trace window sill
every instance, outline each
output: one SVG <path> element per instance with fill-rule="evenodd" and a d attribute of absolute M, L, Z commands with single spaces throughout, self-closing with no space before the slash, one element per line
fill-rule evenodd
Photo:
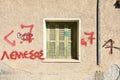
<path fill-rule="evenodd" d="M 41 62 L 45 63 L 80 63 L 80 60 L 70 59 L 46 59 Z"/>

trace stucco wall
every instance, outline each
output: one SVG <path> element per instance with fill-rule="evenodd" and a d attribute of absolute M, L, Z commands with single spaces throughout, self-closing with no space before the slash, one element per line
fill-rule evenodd
<path fill-rule="evenodd" d="M 106 49 L 103 47 L 102 47 L 105 42 L 103 41 L 106 41 L 110 39 L 112 39 L 114 41 L 113 46 L 114 47 L 118 47 L 118 48 L 120 47 L 119 42 L 120 44 L 119 35 L 120 31 L 119 33 L 120 27 L 119 28 L 120 23 L 119 21 L 120 17 L 119 15 L 120 11 L 119 13 L 120 9 L 119 8 L 115 8 L 114 5 L 115 1 L 114 0 L 110 1 L 107 0 L 103 1 L 105 0 L 101 0 L 101 31 L 100 29 L 101 33 L 101 65 L 103 70 L 107 71 L 109 68 L 111 64 L 115 64 L 120 65 L 120 59 L 119 61 L 120 56 L 119 53 L 120 53 L 119 49 L 117 49 L 113 48 L 113 53 L 111 54 L 109 54 L 110 50 L 110 48 Z"/>
<path fill-rule="evenodd" d="M 109 39 L 113 39 L 115 42 L 115 46 L 119 47 L 119 18 L 120 20 L 119 13 L 119 9 L 115 9 L 113 5 L 114 1 L 105 0 L 101 0 L 100 7 L 100 15 L 101 19 L 100 22 L 101 44 L 100 48 L 101 56 L 101 62 L 100 66 L 96 66 L 96 0 L 0 0 L 0 57 L 3 55 L 3 51 L 8 51 L 6 52 L 10 53 L 15 50 L 18 51 L 24 52 L 25 50 L 29 51 L 33 50 L 38 51 L 43 50 L 43 40 L 44 42 L 43 35 L 44 32 L 43 27 L 43 19 L 46 18 L 80 18 L 81 20 L 81 39 L 83 38 L 87 39 L 89 37 L 84 34 L 84 32 L 90 33 L 93 32 L 94 34 L 93 36 L 95 39 L 91 45 L 89 40 L 87 40 L 87 46 L 81 45 L 81 62 L 79 63 L 42 63 L 41 60 L 35 59 L 36 60 L 24 59 L 19 59 L 15 60 L 7 59 L 5 58 L 4 60 L 0 61 L 1 67 L 0 65 L 1 73 L 2 73 L 0 77 L 1 79 L 6 80 L 20 80 L 21 78 L 27 80 L 49 80 L 53 79 L 53 80 L 57 79 L 62 80 L 94 80 L 94 73 L 99 70 L 107 72 L 108 69 L 110 65 L 115 63 L 119 65 L 119 50 L 115 49 L 113 49 L 113 54 L 109 56 L 109 49 L 106 49 L 101 46 Z M 21 44 L 20 42 L 21 40 L 17 38 L 17 33 L 20 32 L 28 32 L 29 28 L 25 29 L 21 28 L 22 23 L 24 25 L 33 25 L 33 27 L 32 31 L 34 40 L 33 39 L 30 43 L 25 41 Z M 11 41 L 15 40 L 16 44 L 12 44 L 4 38 L 9 32 L 11 32 L 10 36 L 7 38 Z M 11 75 L 13 76 L 9 76 L 9 74 Z M 32 77 L 27 77 L 30 76 Z"/>

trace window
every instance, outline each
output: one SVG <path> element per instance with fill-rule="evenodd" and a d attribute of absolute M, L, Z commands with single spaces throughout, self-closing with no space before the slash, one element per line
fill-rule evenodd
<path fill-rule="evenodd" d="M 49 59 L 59 59 L 68 60 L 72 59 L 75 60 L 79 60 L 79 51 L 80 53 L 79 48 L 80 50 L 79 46 L 80 48 L 79 43 L 80 40 L 79 37 L 80 39 L 79 35 L 80 37 L 79 30 L 79 20 L 56 20 L 52 19 L 54 20 L 47 20 L 43 21 L 45 22 L 44 30 L 45 28 L 45 33 L 44 38 L 47 39 L 43 42 L 45 43 L 44 48 L 45 48 L 44 51 L 46 54 L 46 58 Z"/>

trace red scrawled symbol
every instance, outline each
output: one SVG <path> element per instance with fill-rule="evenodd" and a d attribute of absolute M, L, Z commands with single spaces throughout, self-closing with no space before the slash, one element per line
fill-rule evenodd
<path fill-rule="evenodd" d="M 111 39 L 107 40 L 109 41 L 103 41 L 105 42 L 103 46 L 101 47 L 110 48 L 109 54 L 112 54 L 113 52 L 113 47 L 114 49 L 113 44 L 116 42 Z"/>
<path fill-rule="evenodd" d="M 45 58 L 43 56 L 43 50 L 37 51 L 33 50 L 27 51 L 29 50 L 21 51 L 17 51 L 15 50 L 9 53 L 7 51 L 3 51 L 3 53 L 1 57 L 0 56 L 0 60 L 8 59 L 11 60 L 26 59 L 27 59 L 36 60 L 34 59 L 44 60 Z"/>
<path fill-rule="evenodd" d="M 28 25 L 28 26 L 22 24 L 21 27 L 22 29 L 26 28 L 30 28 L 28 33 L 23 33 L 25 34 L 17 33 L 20 35 L 18 36 L 20 40 L 21 39 L 23 41 L 28 41 L 30 44 L 34 38 L 31 37 L 33 36 L 32 31 L 33 27 L 34 27 L 32 23 L 32 25 Z"/>
<path fill-rule="evenodd" d="M 89 36 L 86 40 L 86 38 L 82 38 L 81 41 L 81 45 L 85 46 L 86 47 L 88 43 L 87 42 L 88 40 L 91 46 L 93 44 L 93 40 L 95 40 L 94 36 L 93 38 L 94 32 L 84 32 L 84 35 Z"/>
<path fill-rule="evenodd" d="M 30 32 L 26 33 L 23 34 L 19 32 L 17 34 L 17 38 L 22 40 L 20 43 L 22 44 L 23 41 L 28 41 L 30 44 L 34 38 L 32 38 L 33 34 L 29 33 Z"/>
<path fill-rule="evenodd" d="M 15 40 L 12 41 L 7 38 L 14 32 L 12 29 L 12 31 L 8 33 L 8 34 L 4 36 L 4 40 L 9 44 L 12 46 L 15 46 L 16 44 Z"/>
<path fill-rule="evenodd" d="M 31 33 L 33 28 L 33 24 L 31 25 L 26 26 L 22 24 L 21 23 L 21 27 L 22 29 L 26 28 L 30 28 L 29 33 Z"/>
<path fill-rule="evenodd" d="M 32 30 L 34 26 L 32 25 L 34 24 L 30 25 L 27 26 L 22 24 L 21 25 L 20 27 L 22 28 L 20 29 L 29 28 L 29 31 L 28 32 L 23 34 L 19 33 L 17 35 L 18 38 L 22 40 L 21 42 L 20 40 L 20 44 L 24 43 L 22 42 L 24 41 L 28 41 L 30 44 L 34 38 L 31 37 L 33 37 Z M 14 40 L 12 41 L 7 38 L 11 36 L 9 35 L 12 35 L 14 31 L 13 29 L 12 31 L 11 31 L 7 34 L 4 36 L 4 40 L 9 44 L 12 46 L 15 46 L 16 45 L 16 41 Z"/>
<path fill-rule="evenodd" d="M 84 45 L 86 48 L 87 44 L 87 43 L 84 39 L 83 37 L 81 40 L 81 45 Z"/>

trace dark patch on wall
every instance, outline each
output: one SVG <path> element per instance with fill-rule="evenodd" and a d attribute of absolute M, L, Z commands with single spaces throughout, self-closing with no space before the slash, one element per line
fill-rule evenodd
<path fill-rule="evenodd" d="M 115 8 L 120 8 L 120 0 L 116 0 L 115 5 L 114 3 Z"/>

